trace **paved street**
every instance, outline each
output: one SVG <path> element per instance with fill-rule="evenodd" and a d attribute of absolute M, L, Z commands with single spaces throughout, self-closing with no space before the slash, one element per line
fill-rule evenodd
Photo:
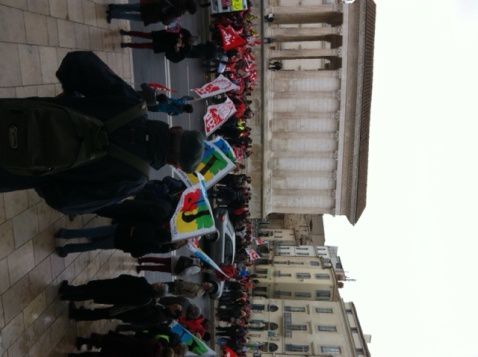
<path fill-rule="evenodd" d="M 105 278 L 115 276 L 123 272 L 133 273 L 133 260 L 128 256 L 117 251 L 101 251 L 70 255 L 66 258 L 59 258 L 54 254 L 55 242 L 52 234 L 60 227 L 79 227 L 85 225 L 98 225 L 104 223 L 90 215 L 78 217 L 72 222 L 46 205 L 32 190 L 0 194 L 0 357 L 39 356 L 61 356 L 72 350 L 75 335 L 88 334 L 92 331 L 107 331 L 112 323 L 74 323 L 67 318 L 67 304 L 57 299 L 57 289 L 60 282 L 67 279 L 77 284 L 96 278 Z M 188 89 L 204 83 L 197 61 L 189 61 L 178 64 L 165 64 L 162 56 L 144 51 L 135 53 L 134 72 L 131 49 L 120 49 L 119 28 L 128 29 L 129 25 L 124 21 L 115 21 L 110 25 L 106 24 L 104 0 L 0 0 L 0 97 L 54 96 L 61 92 L 61 88 L 55 76 L 55 72 L 66 53 L 72 50 L 93 50 L 117 73 L 132 84 L 144 81 L 153 81 L 171 85 L 180 96 L 188 93 Z M 194 115 L 175 118 L 172 123 L 191 128 L 197 128 L 203 111 L 199 102 Z M 200 33 L 202 17 L 184 18 L 182 24 L 196 34 Z M 160 177 L 169 171 L 155 173 L 153 177 Z M 168 120 L 166 116 L 158 115 L 159 120 Z"/>

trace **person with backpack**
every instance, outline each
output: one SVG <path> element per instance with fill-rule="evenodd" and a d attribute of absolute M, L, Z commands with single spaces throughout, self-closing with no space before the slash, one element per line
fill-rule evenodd
<path fill-rule="evenodd" d="M 89 213 L 118 202 L 140 190 L 147 183 L 150 167 L 158 169 L 167 164 L 179 167 L 189 172 L 193 171 L 202 157 L 203 147 L 203 135 L 196 131 L 188 131 L 178 127 L 170 128 L 167 124 L 147 118 L 145 105 L 140 95 L 93 53 L 79 51 L 69 53 L 63 60 L 56 74 L 63 87 L 63 95 L 52 98 L 26 98 L 0 99 L 0 144 L 0 192 L 33 188 L 53 208 L 66 214 Z"/>

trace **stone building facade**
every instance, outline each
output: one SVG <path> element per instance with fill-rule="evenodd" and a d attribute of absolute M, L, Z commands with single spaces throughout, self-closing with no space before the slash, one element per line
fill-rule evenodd
<path fill-rule="evenodd" d="M 251 205 L 255 216 L 262 217 L 275 213 L 346 215 L 351 223 L 356 223 L 365 208 L 372 81 L 373 53 L 375 22 L 375 3 L 371 0 L 358 0 L 352 4 L 344 4 L 340 1 L 310 0 L 264 0 L 264 13 L 271 15 L 272 22 L 264 24 L 264 36 L 273 42 L 264 46 L 263 67 L 267 68 L 270 63 L 281 63 L 281 70 L 264 70 L 261 84 L 265 93 L 262 104 L 262 124 L 253 129 L 261 140 L 261 146 L 256 146 L 248 166 L 254 185 L 261 188 L 254 192 Z"/>
<path fill-rule="evenodd" d="M 367 346 L 370 341 L 370 336 L 363 334 L 354 304 L 350 302 L 345 302 L 341 299 L 334 301 L 307 301 L 280 299 L 252 299 L 252 314 L 249 326 L 250 349 L 252 354 L 264 357 L 280 356 L 369 357 L 370 353 Z"/>

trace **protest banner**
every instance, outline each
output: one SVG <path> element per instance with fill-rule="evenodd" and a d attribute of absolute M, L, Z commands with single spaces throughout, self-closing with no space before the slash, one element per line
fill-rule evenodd
<path fill-rule="evenodd" d="M 199 178 L 199 181 L 194 185 L 186 189 L 182 194 L 175 212 L 170 221 L 170 226 L 172 241 L 176 241 L 211 233 L 216 230 L 215 223 L 211 207 L 208 199 L 206 190 L 202 178 Z"/>
<path fill-rule="evenodd" d="M 234 163 L 236 162 L 236 159 L 233 148 L 230 145 L 223 137 L 219 136 L 217 136 L 214 140 L 210 141 L 213 144 L 217 147 Z"/>
<path fill-rule="evenodd" d="M 206 189 L 208 189 L 214 185 L 235 168 L 234 162 L 229 159 L 217 146 L 210 142 L 204 140 L 205 149 L 201 161 L 195 171 L 200 174 L 204 179 Z M 191 186 L 198 183 L 198 178 L 195 173 L 186 173 L 179 169 L 175 169 L 175 172 L 179 178 L 183 181 L 186 186 Z"/>
<path fill-rule="evenodd" d="M 227 97 L 226 101 L 222 103 L 208 106 L 207 111 L 203 118 L 204 123 L 204 127 L 206 136 L 210 135 L 216 130 L 222 126 L 236 111 L 235 105 L 231 99 Z"/>
<path fill-rule="evenodd" d="M 193 92 L 202 98 L 206 98 L 210 97 L 230 91 L 239 89 L 239 87 L 223 75 L 219 75 L 217 78 L 210 82 L 199 88 L 192 89 Z"/>

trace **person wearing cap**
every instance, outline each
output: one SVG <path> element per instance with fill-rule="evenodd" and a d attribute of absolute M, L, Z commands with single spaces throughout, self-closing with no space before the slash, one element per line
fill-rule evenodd
<path fill-rule="evenodd" d="M 90 213 L 119 202 L 141 190 L 148 182 L 150 168 L 159 169 L 168 163 L 188 172 L 193 171 L 201 159 L 204 148 L 202 134 L 197 131 L 188 131 L 178 127 L 171 128 L 165 123 L 155 120 L 149 120 L 145 111 L 132 111 L 144 102 L 142 96 L 116 74 L 94 53 L 85 51 L 69 52 L 63 60 L 56 74 L 63 88 L 63 95 L 52 98 L 28 98 L 37 102 L 51 103 L 96 119 L 105 123 L 123 113 L 131 115 L 130 121 L 108 134 L 108 140 L 117 147 L 128 153 L 131 160 L 125 160 L 114 157 L 108 152 L 81 165 L 48 175 L 35 175 L 25 176 L 12 173 L 5 168 L 0 167 L 0 192 L 6 192 L 27 189 L 35 189 L 39 196 L 43 198 L 49 206 L 67 215 Z M 8 133 L 0 133 L 6 137 Z"/>

